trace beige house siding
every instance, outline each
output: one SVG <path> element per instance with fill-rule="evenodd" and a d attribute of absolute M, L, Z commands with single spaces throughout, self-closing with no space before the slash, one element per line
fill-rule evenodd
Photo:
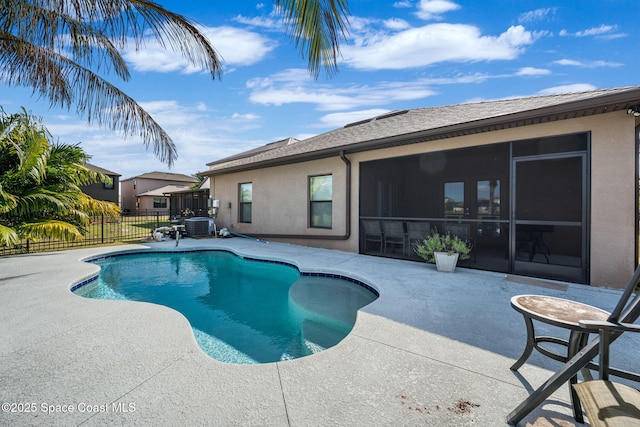
<path fill-rule="evenodd" d="M 635 123 L 632 117 L 620 112 L 593 117 L 592 148 L 591 211 L 591 283 L 596 285 L 624 287 L 635 266 L 634 260 L 636 233 L 636 193 L 635 170 L 637 162 L 635 151 Z"/>
<path fill-rule="evenodd" d="M 591 216 L 590 279 L 592 285 L 616 287 L 624 287 L 635 266 L 635 162 L 635 121 L 633 116 L 621 111 L 611 113 L 534 125 L 376 150 L 345 154 L 351 163 L 351 200 L 350 237 L 340 240 L 350 228 L 346 226 L 346 165 L 339 156 L 324 159 L 234 173 L 216 175 L 212 181 L 212 197 L 221 200 L 217 223 L 219 227 L 227 227 L 239 233 L 250 235 L 310 235 L 307 239 L 281 237 L 272 239 L 354 252 L 358 252 L 359 200 L 359 163 L 371 160 L 541 137 L 591 131 Z M 333 174 L 333 226 L 331 230 L 309 228 L 308 176 Z M 251 224 L 238 223 L 238 185 L 244 182 L 253 182 L 253 211 Z M 333 236 L 334 240 L 310 237 Z"/>
<path fill-rule="evenodd" d="M 221 200 L 217 222 L 219 227 L 226 227 L 243 234 L 273 234 L 335 236 L 345 234 L 345 192 L 346 165 L 339 157 L 320 160 L 218 176 L 212 179 L 211 197 Z M 309 228 L 309 203 L 308 186 L 309 176 L 333 175 L 333 225 L 331 229 Z M 238 223 L 238 184 L 252 182 L 252 223 Z M 231 210 L 227 207 L 231 202 Z"/>

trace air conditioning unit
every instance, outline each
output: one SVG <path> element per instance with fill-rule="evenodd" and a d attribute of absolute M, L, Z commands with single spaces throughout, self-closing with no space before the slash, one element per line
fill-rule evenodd
<path fill-rule="evenodd" d="M 206 236 L 211 234 L 213 230 L 213 219 L 206 217 L 195 217 L 191 218 L 185 219 L 185 228 L 188 235 L 193 237 L 202 236 Z"/>

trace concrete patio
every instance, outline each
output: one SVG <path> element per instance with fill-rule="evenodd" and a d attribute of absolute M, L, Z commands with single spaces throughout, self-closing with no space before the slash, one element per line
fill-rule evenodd
<path fill-rule="evenodd" d="M 128 249 L 176 249 L 172 241 L 0 258 L 0 401 L 3 405 L 0 425 L 204 425 L 227 426 L 384 426 L 505 425 L 506 415 L 561 365 L 535 352 L 518 374 L 508 368 L 521 354 L 526 340 L 523 318 L 509 306 L 512 295 L 529 293 L 550 295 L 577 300 L 610 310 L 619 298 L 619 291 L 458 268 L 455 273 L 439 273 L 430 265 L 285 244 L 260 242 L 236 237 L 229 239 L 182 239 L 178 249 L 194 247 L 226 248 L 240 254 L 292 262 L 301 270 L 338 273 L 360 279 L 378 290 L 380 298 L 360 311 L 353 332 L 335 347 L 312 356 L 290 361 L 257 365 L 230 365 L 213 360 L 199 349 L 186 318 L 166 307 L 140 302 L 90 300 L 70 293 L 73 284 L 96 274 L 98 267 L 80 260 L 89 256 Z M 523 421 L 520 425 L 552 426 L 574 425 L 566 385 Z M 613 345 L 612 361 L 625 368 L 637 367 L 640 337 L 626 334 Z"/>

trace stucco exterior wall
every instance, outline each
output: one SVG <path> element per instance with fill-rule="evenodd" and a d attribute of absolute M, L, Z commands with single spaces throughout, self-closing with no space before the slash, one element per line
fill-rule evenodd
<path fill-rule="evenodd" d="M 268 234 L 338 236 L 345 234 L 345 194 L 346 164 L 338 157 L 322 160 L 219 176 L 213 177 L 210 192 L 212 198 L 221 200 L 216 222 L 218 229 L 225 227 L 242 234 Z M 309 228 L 309 203 L 308 188 L 309 176 L 333 174 L 333 216 L 331 229 Z M 252 182 L 252 223 L 242 223 L 238 222 L 238 184 Z"/>
<path fill-rule="evenodd" d="M 620 111 L 611 113 L 428 142 L 358 153 L 346 154 L 352 165 L 351 176 L 351 235 L 345 240 L 294 239 L 282 238 L 276 240 L 358 252 L 359 162 L 429 152 L 580 132 L 591 131 L 591 218 L 590 279 L 593 286 L 624 287 L 634 270 L 635 218 L 635 121 L 633 117 Z M 243 234 L 284 234 L 343 235 L 347 229 L 345 209 L 346 188 L 345 163 L 337 156 L 332 158 L 251 171 L 220 175 L 213 178 L 211 195 L 221 201 L 217 228 L 226 227 Z M 333 173 L 333 226 L 331 230 L 314 229 L 308 228 L 308 176 Z M 238 183 L 253 182 L 253 222 L 249 224 L 238 224 Z"/>
<path fill-rule="evenodd" d="M 631 115 L 612 113 L 596 117 L 598 126 L 593 127 L 592 140 L 591 216 L 591 283 L 595 285 L 623 287 L 628 281 L 634 269 L 636 211 L 635 196 L 635 169 L 637 161 L 635 153 L 635 123 Z"/>

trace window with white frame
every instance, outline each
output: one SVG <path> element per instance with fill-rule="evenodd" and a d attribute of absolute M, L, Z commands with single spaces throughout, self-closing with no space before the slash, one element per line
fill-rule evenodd
<path fill-rule="evenodd" d="M 315 228 L 332 228 L 332 175 L 323 175 L 319 176 L 313 176 L 309 177 L 309 199 L 310 227 Z"/>
<path fill-rule="evenodd" d="M 244 223 L 252 223 L 252 183 L 240 183 L 239 186 L 239 222 Z"/>

